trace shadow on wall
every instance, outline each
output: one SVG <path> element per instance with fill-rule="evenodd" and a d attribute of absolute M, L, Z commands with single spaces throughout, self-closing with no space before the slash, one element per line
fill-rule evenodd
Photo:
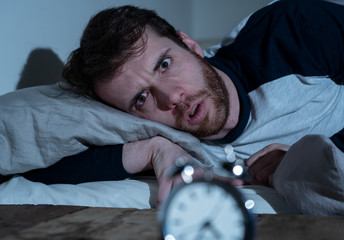
<path fill-rule="evenodd" d="M 59 58 L 51 49 L 37 48 L 32 51 L 29 56 L 21 74 L 21 76 L 16 88 L 19 89 L 41 85 L 53 84 L 59 81 L 61 81 L 62 77 L 61 75 L 64 64 Z"/>

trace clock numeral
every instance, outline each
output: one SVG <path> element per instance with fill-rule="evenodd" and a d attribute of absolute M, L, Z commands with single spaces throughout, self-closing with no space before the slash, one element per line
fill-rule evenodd
<path fill-rule="evenodd" d="M 178 202 L 178 209 L 181 211 L 185 211 L 187 208 L 186 204 L 184 202 L 180 202 L 179 204 Z"/>
<path fill-rule="evenodd" d="M 179 218 L 176 218 L 172 220 L 172 223 L 173 225 L 178 227 L 183 225 L 183 219 Z"/>
<path fill-rule="evenodd" d="M 194 200 L 194 201 L 198 199 L 198 195 L 197 192 L 193 191 L 190 191 L 188 195 L 190 199 Z"/>

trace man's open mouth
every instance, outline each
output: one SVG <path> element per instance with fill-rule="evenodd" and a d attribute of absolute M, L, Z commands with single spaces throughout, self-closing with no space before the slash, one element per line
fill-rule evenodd
<path fill-rule="evenodd" d="M 187 115 L 188 119 L 188 123 L 192 125 L 199 124 L 202 122 L 206 114 L 206 111 L 204 102 L 203 101 L 199 103 L 192 106 Z"/>
<path fill-rule="evenodd" d="M 193 109 L 189 115 L 190 118 L 193 118 L 196 114 L 199 108 L 200 104 L 197 104 Z"/>

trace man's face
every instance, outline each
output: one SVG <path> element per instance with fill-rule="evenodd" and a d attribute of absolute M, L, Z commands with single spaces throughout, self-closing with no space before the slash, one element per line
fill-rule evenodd
<path fill-rule="evenodd" d="M 123 67 L 121 72 L 108 82 L 98 82 L 95 89 L 100 98 L 109 104 L 117 108 L 136 116 L 161 123 L 177 129 L 189 132 L 197 137 L 202 138 L 216 134 L 219 131 L 224 127 L 229 113 L 229 103 L 228 92 L 222 79 L 213 68 L 198 55 L 179 46 L 168 38 L 158 36 L 154 31 L 147 29 L 144 35 L 146 38 L 146 46 L 142 53 L 128 61 Z"/>

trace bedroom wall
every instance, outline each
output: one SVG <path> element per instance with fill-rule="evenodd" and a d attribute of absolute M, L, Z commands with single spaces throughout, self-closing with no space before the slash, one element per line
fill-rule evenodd
<path fill-rule="evenodd" d="M 168 20 L 179 30 L 183 31 L 201 43 L 202 47 L 217 43 L 226 32 L 243 18 L 255 10 L 267 4 L 271 0 L 176 0 L 172 1 L 152 0 L 34 0 L 0 0 L 0 95 L 17 89 L 36 85 L 53 83 L 57 81 L 64 63 L 72 50 L 76 48 L 83 29 L 91 16 L 95 13 L 104 8 L 126 4 L 132 4 L 156 10 L 160 15 Z"/>

